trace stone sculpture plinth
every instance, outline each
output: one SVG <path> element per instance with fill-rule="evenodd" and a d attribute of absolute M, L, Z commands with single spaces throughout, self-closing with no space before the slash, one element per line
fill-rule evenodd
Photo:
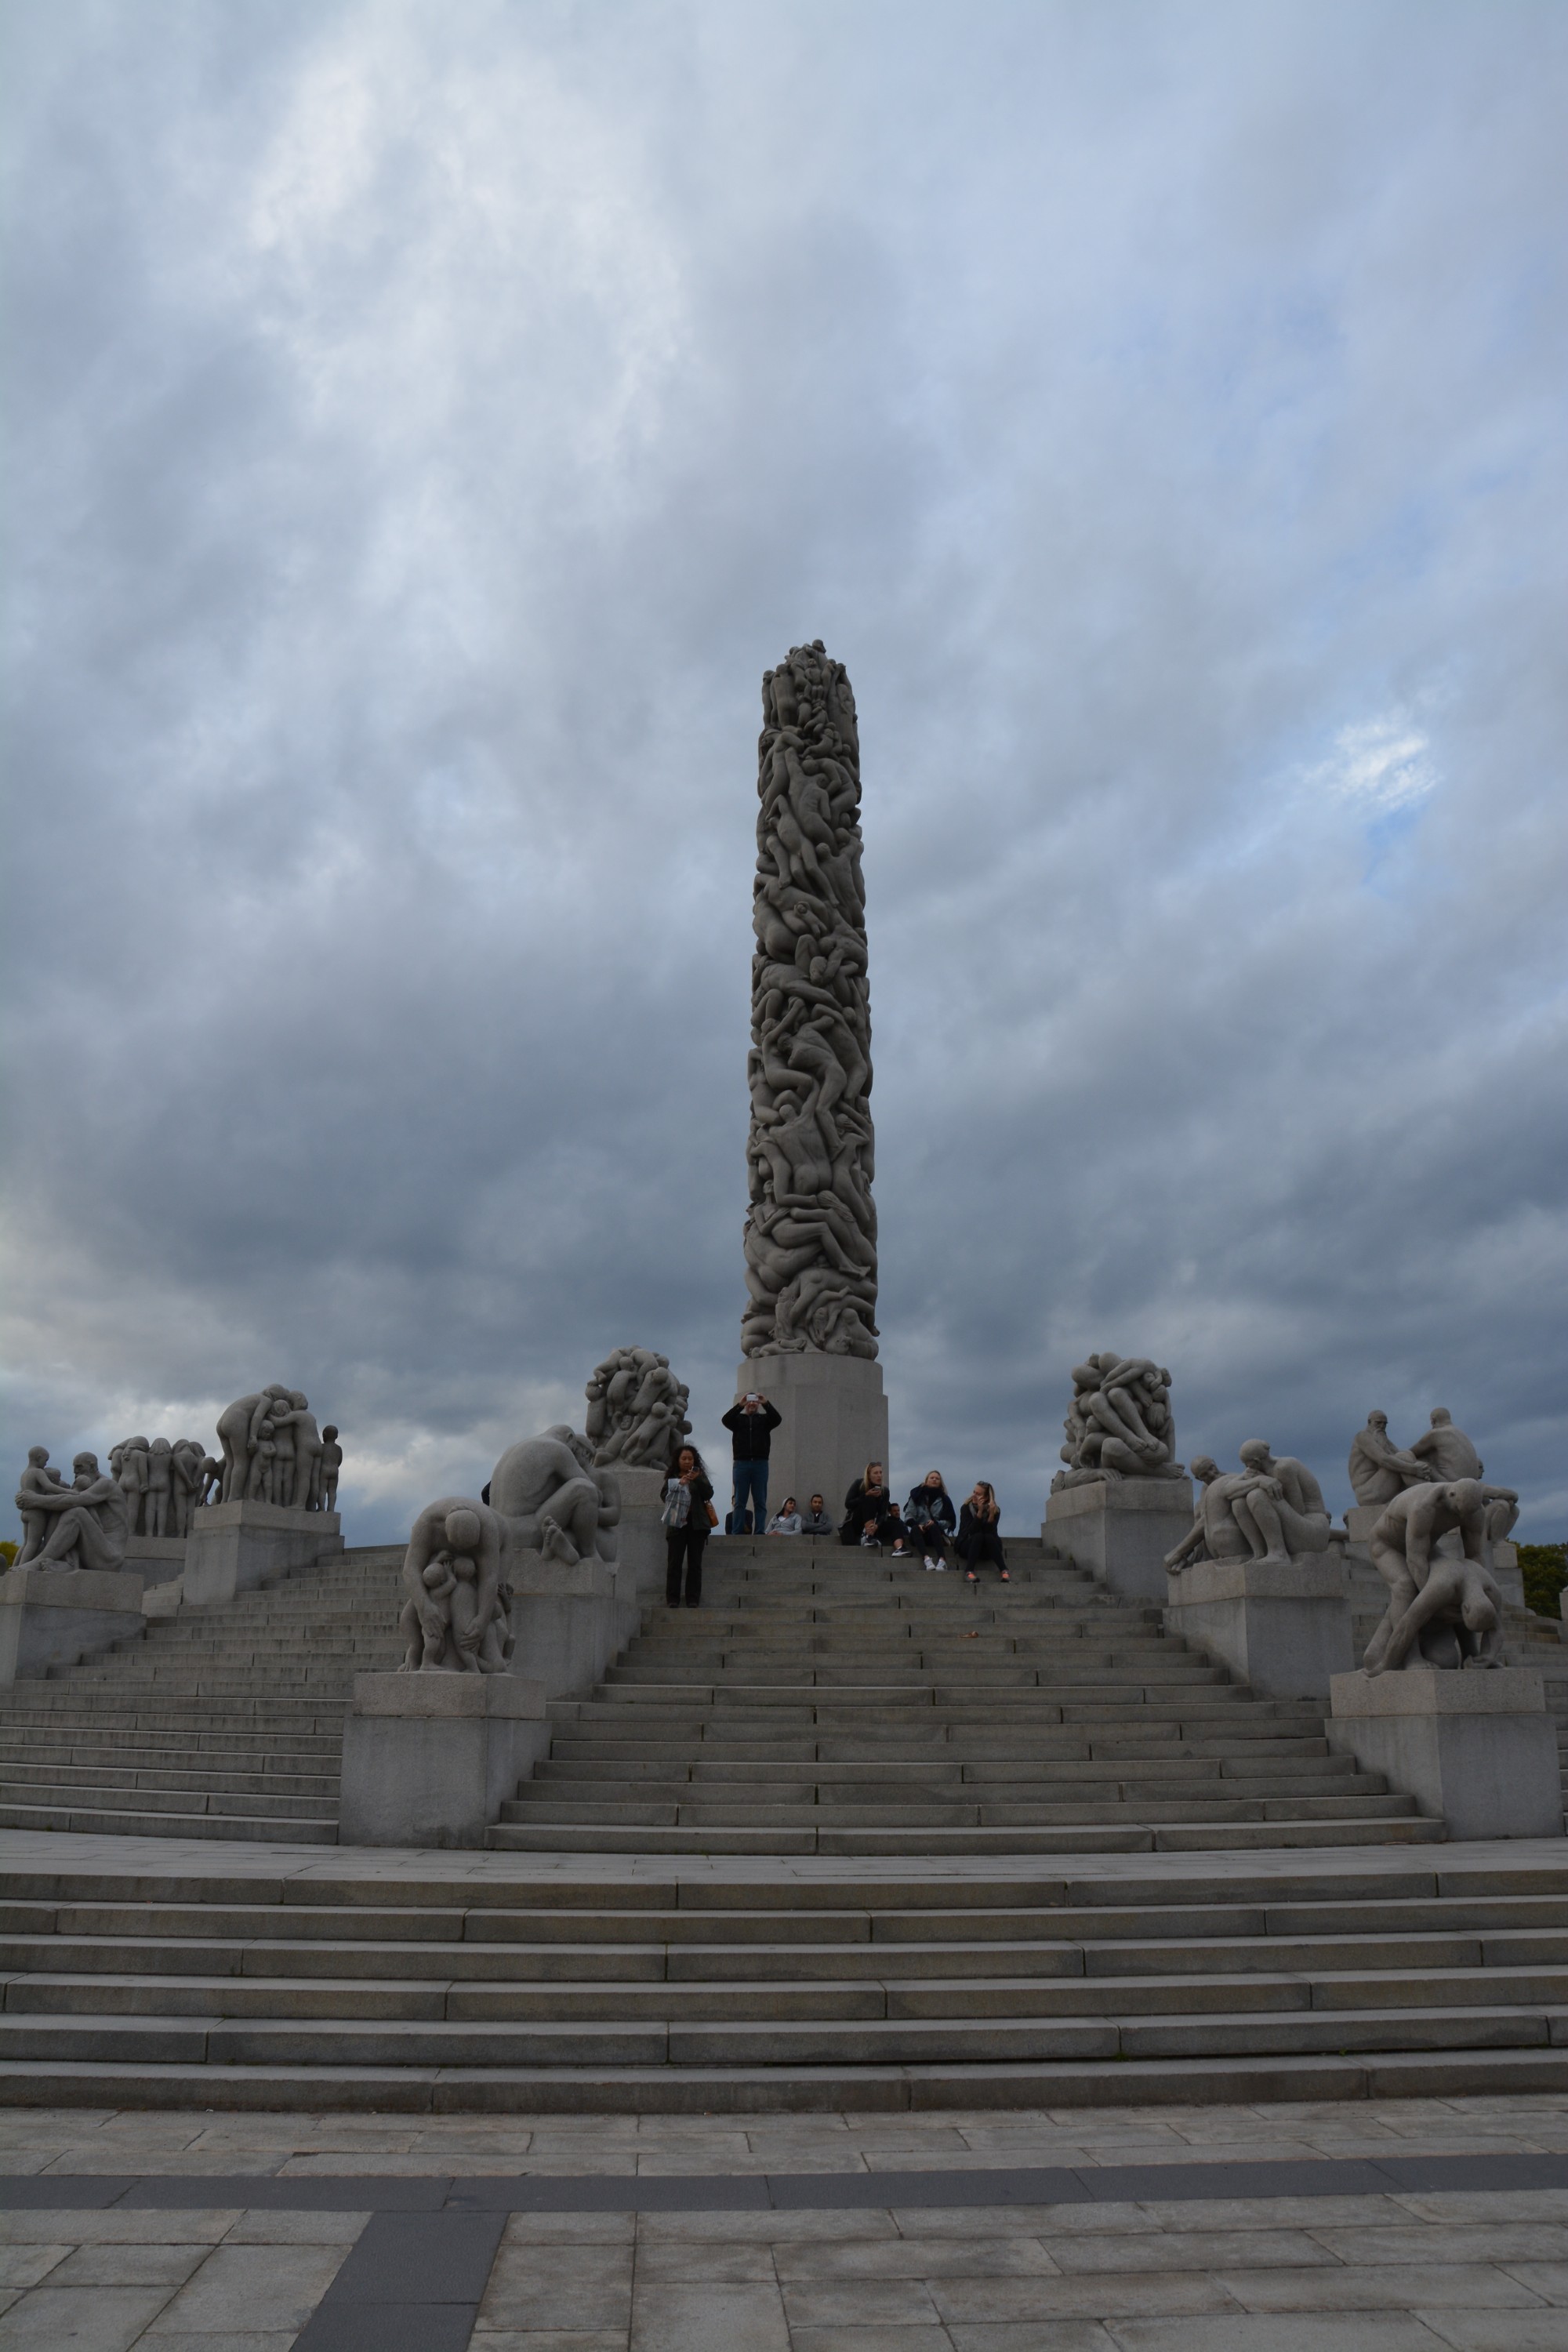
<path fill-rule="evenodd" d="M 1169 1578 L 1165 1628 L 1232 1672 L 1238 1681 L 1268 1696 L 1328 1699 L 1333 1676 L 1351 1674 L 1355 1662 L 1346 1572 L 1337 1552 L 1279 1562 L 1254 1559 L 1201 1559 Z"/>
<path fill-rule="evenodd" d="M 185 1602 L 197 1606 L 222 1604 L 275 1575 L 343 1550 L 340 1517 L 335 1512 L 295 1510 L 263 1502 L 227 1501 L 195 1510 L 186 1542 L 183 1588 Z"/>
<path fill-rule="evenodd" d="M 157 1537 L 130 1536 L 126 1543 L 127 1566 L 137 1571 L 147 1585 L 165 1583 L 183 1575 L 188 1538 L 182 1537 Z"/>
<path fill-rule="evenodd" d="M 448 1848 L 482 1846 L 486 1830 L 550 1744 L 546 1694 L 539 1683 L 500 1674 L 416 1672 L 356 1675 L 344 1728 L 339 1836 L 343 1844 Z"/>
<path fill-rule="evenodd" d="M 762 1389 L 784 1418 L 773 1433 L 769 1461 L 768 1507 L 770 1516 L 793 1493 L 804 1513 L 812 1493 L 822 1492 L 828 1515 L 837 1522 L 842 1517 L 848 1488 L 872 1460 L 889 1466 L 889 1409 L 879 1360 L 808 1350 L 743 1360 L 737 1376 L 739 1389 Z M 714 1465 L 715 1503 L 722 1519 L 728 1498 L 729 1464 Z"/>
<path fill-rule="evenodd" d="M 71 1666 L 89 1654 L 141 1633 L 143 1628 L 142 1576 L 134 1570 L 58 1570 L 28 1566 L 0 1574 L 0 1686 L 45 1675 L 49 1668 Z"/>
<path fill-rule="evenodd" d="M 1098 1481 L 1060 1487 L 1047 1497 L 1043 1536 L 1047 1547 L 1056 1547 L 1123 1598 L 1164 1603 L 1168 1592 L 1164 1556 L 1189 1536 L 1193 1524 L 1192 1480 L 1184 1476 Z"/>
<path fill-rule="evenodd" d="M 666 1543 L 662 1515 L 665 1471 L 653 1467 L 618 1468 L 614 1473 L 621 1498 L 621 1515 L 616 1532 L 618 1567 L 634 1579 L 638 1595 L 662 1592 L 666 1572 Z M 715 1478 L 716 1502 L 721 1490 L 721 1482 Z"/>
<path fill-rule="evenodd" d="M 570 1565 L 531 1549 L 508 1549 L 504 1571 L 512 1594 L 510 1619 L 518 1659 L 550 1696 L 589 1692 L 641 1627 L 641 1612 L 636 1572 L 630 1567 L 585 1559 Z"/>
<path fill-rule="evenodd" d="M 1331 1715 L 1324 1727 L 1331 1746 L 1353 1756 L 1364 1769 L 1382 1772 L 1395 1790 L 1413 1796 L 1425 1813 L 1443 1818 L 1449 1839 L 1561 1837 L 1564 1827 L 1554 1717 L 1546 1713 L 1542 1676 L 1527 1667 L 1447 1670 L 1417 1664 L 1370 1677 L 1360 1672 L 1334 1675 L 1331 1687 Z"/>

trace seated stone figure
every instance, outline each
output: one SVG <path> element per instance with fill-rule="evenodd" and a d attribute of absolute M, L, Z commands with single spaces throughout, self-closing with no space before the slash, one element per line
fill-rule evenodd
<path fill-rule="evenodd" d="M 1329 1547 L 1331 1520 L 1319 1483 L 1307 1466 L 1294 1457 L 1274 1457 L 1265 1440 L 1246 1441 L 1238 1450 L 1247 1477 L 1232 1499 L 1231 1509 L 1252 1548 L 1254 1559 L 1286 1565 L 1290 1559 L 1324 1553 Z"/>
<path fill-rule="evenodd" d="M 1251 1544 L 1231 1511 L 1232 1497 L 1250 1482 L 1246 1473 L 1222 1474 L 1212 1457 L 1198 1454 L 1190 1465 L 1192 1474 L 1200 1483 L 1192 1530 L 1163 1559 L 1168 1573 L 1178 1574 L 1197 1561 L 1250 1559 Z"/>
<path fill-rule="evenodd" d="M 68 1488 L 30 1491 L 27 1507 L 53 1518 L 53 1528 L 30 1564 L 45 1570 L 119 1570 L 125 1567 L 130 1520 L 127 1496 L 116 1479 L 100 1470 L 96 1455 L 85 1451 L 73 1458 L 73 1485 Z"/>
<path fill-rule="evenodd" d="M 498 1514 L 479 1501 L 450 1496 L 426 1507 L 415 1522 L 402 1570 L 406 1597 L 398 1625 L 407 1645 L 401 1671 L 507 1673 L 514 1647 L 510 1621 L 510 1591 L 502 1573 L 506 1530 Z"/>
<path fill-rule="evenodd" d="M 517 1442 L 499 1459 L 488 1489 L 490 1507 L 507 1524 L 509 1544 L 521 1549 L 550 1549 L 551 1556 L 572 1564 L 580 1559 L 613 1561 L 616 1556 L 613 1530 L 620 1517 L 619 1488 L 609 1471 L 595 1471 L 588 1441 L 560 1423 L 537 1436 Z"/>
<path fill-rule="evenodd" d="M 1366 1423 L 1352 1441 L 1348 1462 L 1349 1479 L 1360 1507 L 1382 1506 L 1409 1486 L 1426 1482 L 1436 1475 L 1418 1458 L 1415 1450 L 1398 1450 L 1387 1436 L 1387 1414 L 1375 1408 L 1369 1412 Z"/>
<path fill-rule="evenodd" d="M 1405 1666 L 1413 1650 L 1423 1663 L 1441 1667 L 1493 1667 L 1502 1663 L 1503 1600 L 1491 1570 L 1489 1508 L 1498 1503 L 1517 1505 L 1516 1495 L 1474 1477 L 1447 1482 L 1428 1482 L 1405 1489 L 1387 1503 L 1369 1538 L 1372 1558 L 1389 1588 L 1388 1609 L 1365 1654 L 1362 1670 L 1370 1676 Z M 1444 1538 L 1457 1534 L 1463 1548 L 1457 1558 L 1437 1549 Z"/>

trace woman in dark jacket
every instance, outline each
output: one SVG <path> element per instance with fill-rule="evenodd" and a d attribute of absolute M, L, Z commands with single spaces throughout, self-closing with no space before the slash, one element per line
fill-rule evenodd
<path fill-rule="evenodd" d="M 956 1542 L 958 1551 L 964 1561 L 967 1581 L 977 1586 L 976 1563 L 982 1559 L 991 1560 L 998 1567 L 1002 1581 L 1011 1580 L 999 1535 L 999 1509 L 992 1486 L 980 1480 L 961 1509 Z"/>
<path fill-rule="evenodd" d="M 931 1470 L 921 1483 L 910 1490 L 903 1514 L 914 1547 L 922 1556 L 927 1570 L 941 1570 L 946 1567 L 946 1543 L 955 1531 L 956 1515 L 940 1471 Z"/>
<path fill-rule="evenodd" d="M 689 1444 L 679 1447 L 665 1486 L 662 1516 L 667 1533 L 667 1606 L 679 1607 L 682 1598 L 682 1568 L 685 1564 L 685 1605 L 695 1608 L 700 1603 L 703 1552 L 710 1528 L 708 1508 L 713 1491 L 697 1450 Z"/>
<path fill-rule="evenodd" d="M 845 1501 L 845 1517 L 838 1534 L 842 1544 L 880 1543 L 904 1532 L 886 1482 L 882 1463 L 872 1462 L 848 1489 Z"/>

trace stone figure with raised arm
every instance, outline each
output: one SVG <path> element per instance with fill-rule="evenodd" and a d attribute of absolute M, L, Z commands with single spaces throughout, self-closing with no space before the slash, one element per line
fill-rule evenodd
<path fill-rule="evenodd" d="M 22 1567 L 35 1559 L 51 1530 L 52 1511 L 39 1506 L 37 1497 L 57 1496 L 69 1492 L 60 1474 L 50 1466 L 48 1448 L 37 1444 L 28 1450 L 27 1464 L 20 1476 L 15 1502 L 22 1522 L 24 1539 L 14 1566 Z"/>
<path fill-rule="evenodd" d="M 123 1569 L 129 1531 L 127 1497 L 119 1482 L 100 1468 L 96 1455 L 85 1451 L 73 1457 L 73 1486 L 50 1492 L 34 1489 L 29 1497 L 29 1507 L 51 1517 L 54 1526 L 31 1565 L 65 1570 Z"/>
<path fill-rule="evenodd" d="M 406 1597 L 398 1626 L 408 1643 L 403 1671 L 507 1673 L 514 1644 L 510 1625 L 510 1593 L 503 1578 L 502 1557 L 508 1533 L 495 1509 L 467 1496 L 447 1496 L 426 1507 L 415 1521 L 402 1571 Z"/>
<path fill-rule="evenodd" d="M 1365 1653 L 1363 1670 L 1370 1676 L 1405 1666 L 1414 1648 L 1425 1663 L 1440 1666 L 1495 1666 L 1502 1663 L 1503 1599 L 1490 1570 L 1489 1507 L 1498 1503 L 1518 1503 L 1513 1491 L 1489 1486 L 1477 1477 L 1413 1486 L 1389 1500 L 1371 1534 L 1368 1548 L 1390 1591 L 1387 1611 Z M 1454 1558 L 1437 1549 L 1444 1537 L 1458 1533 L 1463 1555 Z"/>
<path fill-rule="evenodd" d="M 1366 1424 L 1352 1440 L 1348 1463 L 1349 1478 L 1358 1504 L 1363 1507 L 1383 1506 L 1409 1486 L 1425 1482 L 1438 1475 L 1419 1459 L 1415 1449 L 1397 1449 L 1387 1435 L 1387 1414 L 1375 1408 L 1369 1412 Z"/>

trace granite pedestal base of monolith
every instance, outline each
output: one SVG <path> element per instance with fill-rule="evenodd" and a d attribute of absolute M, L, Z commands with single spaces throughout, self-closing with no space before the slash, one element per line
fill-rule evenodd
<path fill-rule="evenodd" d="M 1237 1680 L 1268 1696 L 1328 1700 L 1332 1676 L 1351 1674 L 1355 1663 L 1346 1573 L 1338 1551 L 1284 1562 L 1198 1560 L 1168 1580 L 1165 1627 L 1212 1660 L 1226 1666 Z"/>
<path fill-rule="evenodd" d="M 1042 1533 L 1046 1545 L 1064 1552 L 1079 1566 L 1126 1599 L 1165 1603 L 1167 1588 L 1164 1556 L 1190 1533 L 1194 1523 L 1191 1480 L 1185 1477 L 1091 1482 L 1058 1490 L 1048 1496 Z"/>
<path fill-rule="evenodd" d="M 339 1843 L 449 1848 L 481 1846 L 487 1829 L 550 1744 L 545 1693 L 538 1683 L 509 1675 L 423 1671 L 355 1675 L 353 1702 L 344 1725 L 339 1825 Z"/>
<path fill-rule="evenodd" d="M 142 1578 L 137 1571 L 42 1569 L 28 1565 L 0 1575 L 0 1686 L 46 1675 L 50 1669 L 67 1667 L 143 1632 Z"/>
<path fill-rule="evenodd" d="M 638 1595 L 647 1596 L 662 1591 L 666 1571 L 666 1537 L 661 1517 L 663 1489 L 668 1473 L 657 1468 L 613 1469 L 621 1496 L 621 1517 L 616 1531 L 617 1566 L 634 1577 Z"/>
<path fill-rule="evenodd" d="M 127 1538 L 126 1552 L 128 1567 L 141 1574 L 145 1584 L 152 1585 L 169 1581 L 182 1575 L 185 1560 L 186 1538 L 175 1537 L 150 1537 L 133 1536 Z"/>
<path fill-rule="evenodd" d="M 628 1566 L 588 1559 L 568 1566 L 530 1549 L 515 1549 L 505 1555 L 505 1574 L 513 1594 L 510 1620 L 515 1643 L 512 1663 L 517 1673 L 540 1685 L 550 1697 L 589 1692 L 640 1629 L 642 1613 L 635 1571 Z"/>
<path fill-rule="evenodd" d="M 340 1519 L 336 1513 L 296 1511 L 264 1503 L 231 1501 L 196 1509 L 186 1542 L 183 1585 L 185 1602 L 198 1607 L 220 1604 L 277 1575 L 342 1551 Z"/>
<path fill-rule="evenodd" d="M 827 1513 L 837 1521 L 842 1517 L 847 1491 L 870 1461 L 881 1461 L 889 1476 L 889 1411 L 879 1362 L 873 1360 L 812 1350 L 745 1359 L 737 1373 L 737 1391 L 760 1390 L 784 1416 L 772 1433 L 768 1484 L 769 1516 L 793 1493 L 804 1512 L 813 1492 L 823 1494 Z M 731 1463 L 710 1464 L 721 1528 L 730 1505 Z"/>
<path fill-rule="evenodd" d="M 1564 1825 L 1554 1717 L 1545 1711 L 1542 1678 L 1529 1668 L 1438 1670 L 1422 1664 L 1369 1678 L 1360 1672 L 1336 1675 L 1331 1685 L 1331 1714 L 1324 1727 L 1331 1746 L 1356 1758 L 1365 1769 L 1384 1773 L 1393 1790 L 1414 1797 L 1424 1814 L 1441 1817 L 1451 1840 L 1562 1836 Z"/>

